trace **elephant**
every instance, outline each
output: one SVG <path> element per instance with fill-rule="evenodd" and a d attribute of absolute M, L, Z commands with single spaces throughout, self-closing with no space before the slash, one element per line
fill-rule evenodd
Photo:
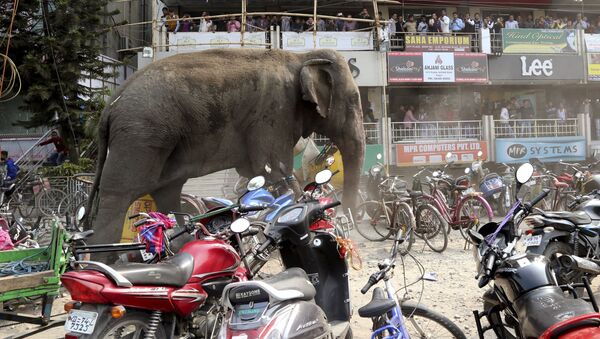
<path fill-rule="evenodd" d="M 263 175 L 269 180 L 280 180 L 265 170 L 265 164 L 280 164 L 291 172 L 293 168 L 293 149 L 298 140 L 315 132 L 329 137 L 341 149 L 345 170 L 344 207 L 354 207 L 365 151 L 362 111 L 359 92 L 344 57 L 332 50 L 316 50 L 305 53 L 296 53 L 273 49 L 216 49 L 175 55 L 152 63 L 138 71 L 117 90 L 101 115 L 98 127 L 98 160 L 95 180 L 88 206 L 87 226 L 95 231 L 90 243 L 114 243 L 120 240 L 121 228 L 129 205 L 144 194 L 151 194 L 161 212 L 178 211 L 182 188 L 187 179 L 201 176 L 224 169 L 235 168 L 240 175 L 247 177 Z"/>

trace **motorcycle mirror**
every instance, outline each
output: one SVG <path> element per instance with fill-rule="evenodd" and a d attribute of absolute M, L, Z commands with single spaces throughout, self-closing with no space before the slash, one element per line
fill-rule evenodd
<path fill-rule="evenodd" d="M 471 172 L 471 168 L 467 167 L 466 167 L 464 171 L 465 174 L 469 174 Z"/>
<path fill-rule="evenodd" d="M 531 179 L 532 176 L 534 171 L 533 165 L 529 163 L 524 163 L 517 169 L 516 174 L 516 180 L 520 185 L 524 184 Z"/>
<path fill-rule="evenodd" d="M 327 166 L 329 166 L 333 165 L 333 164 L 335 161 L 334 157 L 328 157 L 326 160 Z"/>
<path fill-rule="evenodd" d="M 575 175 L 576 178 L 578 179 L 582 177 L 582 173 L 580 172 L 576 172 Z"/>
<path fill-rule="evenodd" d="M 270 165 L 267 163 L 264 168 L 266 173 L 269 174 L 270 174 L 272 170 L 271 169 Z"/>
<path fill-rule="evenodd" d="M 440 175 L 440 171 L 437 171 L 437 170 L 433 172 L 432 175 L 434 177 L 439 177 Z"/>
<path fill-rule="evenodd" d="M 245 231 L 250 227 L 250 223 L 247 219 L 243 218 L 237 218 L 230 226 L 231 231 L 235 233 L 241 233 Z"/>
<path fill-rule="evenodd" d="M 247 186 L 247 190 L 249 191 L 253 191 L 262 188 L 265 184 L 266 181 L 264 177 L 262 176 L 258 176 L 253 178 L 248 182 Z"/>
<path fill-rule="evenodd" d="M 378 153 L 376 156 L 377 160 L 381 160 L 383 158 L 381 153 Z"/>
<path fill-rule="evenodd" d="M 469 235 L 472 241 L 478 245 L 484 241 L 484 239 L 483 235 L 472 229 L 469 230 Z"/>
<path fill-rule="evenodd" d="M 325 183 L 329 182 L 332 176 L 333 175 L 331 171 L 326 169 L 317 173 L 315 176 L 315 182 L 320 185 Z"/>
<path fill-rule="evenodd" d="M 483 152 L 480 150 L 479 152 L 478 150 L 477 157 L 480 158 L 483 156 Z"/>
<path fill-rule="evenodd" d="M 85 215 L 86 211 L 86 210 L 85 206 L 81 206 L 76 212 L 76 220 L 78 221 L 82 221 Z"/>
<path fill-rule="evenodd" d="M 450 163 L 454 162 L 454 156 L 452 152 L 448 152 L 445 157 L 446 162 L 450 164 Z"/>

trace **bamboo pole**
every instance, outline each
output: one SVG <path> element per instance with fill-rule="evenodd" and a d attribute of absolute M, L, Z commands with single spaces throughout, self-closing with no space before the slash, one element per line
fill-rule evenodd
<path fill-rule="evenodd" d="M 314 0 L 313 5 L 313 48 L 316 49 L 317 45 L 317 29 L 316 31 L 317 25 L 317 12 L 318 0 Z"/>
<path fill-rule="evenodd" d="M 375 29 L 374 33 L 375 41 L 375 47 L 378 51 L 380 46 L 379 41 L 379 30 L 380 26 L 377 0 L 372 0 L 374 13 L 375 23 Z"/>
<path fill-rule="evenodd" d="M 247 0 L 242 0 L 242 16 L 241 21 L 242 19 L 241 28 L 241 45 L 243 48 L 244 44 L 244 38 L 246 27 L 246 21 L 247 17 L 246 16 L 247 4 Z"/>

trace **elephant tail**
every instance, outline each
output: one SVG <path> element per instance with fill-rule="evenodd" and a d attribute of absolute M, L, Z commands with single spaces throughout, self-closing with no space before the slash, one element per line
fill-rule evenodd
<path fill-rule="evenodd" d="M 84 220 L 85 229 L 92 229 L 92 219 L 95 214 L 93 210 L 96 205 L 97 207 L 95 200 L 99 187 L 103 169 L 107 156 L 108 151 L 109 129 L 109 111 L 104 111 L 99 122 L 98 127 L 97 139 L 98 147 L 98 152 L 97 167 L 93 185 L 88 198 Z"/>

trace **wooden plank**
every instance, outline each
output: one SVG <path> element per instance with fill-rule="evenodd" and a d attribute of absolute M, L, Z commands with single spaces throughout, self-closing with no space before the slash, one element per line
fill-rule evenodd
<path fill-rule="evenodd" d="M 54 276 L 54 272 L 50 270 L 45 271 L 23 275 L 9 276 L 0 278 L 0 293 L 20 289 L 35 287 L 46 284 L 45 278 Z"/>

